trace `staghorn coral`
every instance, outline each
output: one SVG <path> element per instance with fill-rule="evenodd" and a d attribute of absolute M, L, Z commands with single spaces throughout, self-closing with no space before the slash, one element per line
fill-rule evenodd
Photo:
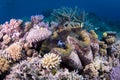
<path fill-rule="evenodd" d="M 43 27 L 39 28 L 39 26 L 35 26 L 34 28 L 30 29 L 30 30 L 26 38 L 27 42 L 32 43 L 38 42 L 46 39 L 49 38 L 52 33 L 51 31 L 46 28 L 41 28 Z"/>
<path fill-rule="evenodd" d="M 47 53 L 49 54 L 45 54 L 42 60 L 42 66 L 45 68 L 50 69 L 55 68 L 59 65 L 61 61 L 61 57 L 59 55 L 52 53 Z"/>
<path fill-rule="evenodd" d="M 10 68 L 9 62 L 5 59 L 4 58 L 0 58 L 0 75 L 5 72 Z"/>
<path fill-rule="evenodd" d="M 87 15 L 83 10 L 83 12 L 81 11 L 76 7 L 74 9 L 66 7 L 65 7 L 58 9 L 54 9 L 52 13 L 51 14 L 53 18 L 53 20 L 59 23 L 59 24 L 63 24 L 68 21 L 71 22 L 80 22 L 84 21 Z"/>
<path fill-rule="evenodd" d="M 19 42 L 15 42 L 17 43 L 14 43 L 8 47 L 5 51 L 6 51 L 6 53 L 10 54 L 11 58 L 15 61 L 17 61 L 21 59 L 23 55 L 22 50 L 22 46 Z"/>

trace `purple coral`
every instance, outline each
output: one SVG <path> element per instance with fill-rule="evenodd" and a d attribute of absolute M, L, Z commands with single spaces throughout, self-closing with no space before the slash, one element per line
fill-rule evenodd
<path fill-rule="evenodd" d="M 34 16 L 31 16 L 31 20 L 33 24 L 37 24 L 43 20 L 44 16 L 42 15 L 38 15 Z"/>
<path fill-rule="evenodd" d="M 119 65 L 116 67 L 112 68 L 112 71 L 110 73 L 110 79 L 113 80 L 120 80 L 120 65 Z"/>
<path fill-rule="evenodd" d="M 49 36 L 53 33 L 51 31 L 46 28 L 41 28 L 35 27 L 37 28 L 32 28 L 29 32 L 26 38 L 27 42 L 32 43 L 38 42 L 43 40 L 49 38 Z"/>

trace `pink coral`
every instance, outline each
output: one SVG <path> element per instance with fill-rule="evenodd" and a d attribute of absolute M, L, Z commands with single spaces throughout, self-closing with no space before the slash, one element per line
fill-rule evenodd
<path fill-rule="evenodd" d="M 10 22 L 5 22 L 2 26 L 2 32 L 7 33 L 5 34 L 10 34 L 16 32 L 18 32 L 19 29 L 21 24 L 22 24 L 22 20 L 11 19 Z"/>
<path fill-rule="evenodd" d="M 27 42 L 32 43 L 38 42 L 43 40 L 49 38 L 49 36 L 53 33 L 51 31 L 46 28 L 42 28 L 41 26 L 41 28 L 37 27 L 35 27 L 31 29 L 28 34 L 26 38 Z"/>

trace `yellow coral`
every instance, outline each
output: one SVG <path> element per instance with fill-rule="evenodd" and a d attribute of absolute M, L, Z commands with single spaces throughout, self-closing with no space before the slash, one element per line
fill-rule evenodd
<path fill-rule="evenodd" d="M 59 54 L 63 57 L 65 56 L 69 56 L 72 50 L 70 45 L 68 43 L 66 46 L 67 48 L 66 49 L 60 48 L 53 48 L 56 50 L 60 52 L 61 53 L 63 54 Z"/>
<path fill-rule="evenodd" d="M 20 42 L 15 42 L 17 43 L 14 43 L 7 48 L 6 51 L 6 52 L 10 54 L 11 58 L 15 61 L 19 61 L 17 60 L 21 59 L 22 55 L 21 56 L 22 52 L 21 54 L 22 50 L 22 46 L 18 43 Z"/>
<path fill-rule="evenodd" d="M 59 65 L 61 61 L 61 57 L 59 55 L 52 53 L 48 53 L 47 55 L 46 53 L 42 59 L 42 66 L 45 68 L 50 69 L 55 68 Z"/>
<path fill-rule="evenodd" d="M 106 49 L 107 47 L 107 45 L 102 41 L 100 41 L 99 44 L 101 48 Z"/>
<path fill-rule="evenodd" d="M 103 35 L 103 37 L 107 37 L 107 32 L 104 32 Z"/>
<path fill-rule="evenodd" d="M 10 67 L 9 62 L 5 59 L 4 58 L 0 58 L 0 72 L 4 72 L 8 70 Z"/>
<path fill-rule="evenodd" d="M 102 48 L 100 48 L 100 53 L 103 57 L 104 56 L 107 54 L 107 50 Z"/>
<path fill-rule="evenodd" d="M 98 39 L 98 36 L 93 29 L 92 31 L 91 29 L 90 34 L 91 34 L 93 38 Z"/>
<path fill-rule="evenodd" d="M 80 32 L 80 36 L 82 39 L 84 44 L 89 45 L 90 45 L 90 38 L 88 34 L 85 30 L 83 30 Z"/>

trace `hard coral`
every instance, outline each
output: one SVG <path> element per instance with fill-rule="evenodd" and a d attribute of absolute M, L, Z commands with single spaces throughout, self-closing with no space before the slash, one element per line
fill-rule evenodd
<path fill-rule="evenodd" d="M 43 20 L 44 16 L 42 15 L 34 15 L 36 16 L 31 16 L 31 20 L 33 24 L 37 24 Z"/>
<path fill-rule="evenodd" d="M 18 32 L 20 28 L 20 24 L 21 25 L 23 21 L 21 20 L 11 19 L 9 24 L 7 21 L 6 23 L 2 25 L 2 32 L 7 34 L 10 35 L 14 33 L 14 32 Z"/>
<path fill-rule="evenodd" d="M 4 58 L 0 58 L 0 75 L 5 72 L 10 68 L 9 62 L 5 59 Z"/>
<path fill-rule="evenodd" d="M 119 77 L 120 73 L 120 65 L 119 65 L 116 67 L 112 68 L 112 71 L 110 73 L 110 80 L 120 80 L 120 75 Z"/>
<path fill-rule="evenodd" d="M 11 58 L 15 61 L 17 61 L 21 59 L 22 57 L 22 53 L 23 55 L 22 51 L 22 47 L 19 42 L 15 42 L 17 43 L 14 43 L 8 47 L 5 51 L 6 51 L 6 53 L 10 54 Z"/>
<path fill-rule="evenodd" d="M 41 28 L 43 27 L 40 28 L 36 27 L 31 29 L 30 30 L 26 38 L 27 42 L 32 43 L 38 42 L 46 39 L 49 38 L 52 33 L 51 31 L 46 28 Z"/>
<path fill-rule="evenodd" d="M 97 78 L 99 73 L 98 72 L 95 68 L 94 64 L 93 63 L 89 63 L 91 64 L 86 65 L 84 70 L 84 74 L 86 74 L 90 76 L 90 78 Z"/>
<path fill-rule="evenodd" d="M 52 13 L 51 14 L 54 20 L 55 21 L 59 23 L 59 24 L 63 24 L 68 21 L 71 22 L 69 21 L 74 22 L 81 22 L 85 19 L 86 15 L 84 12 L 80 11 L 77 7 L 73 9 L 72 8 L 64 7 L 59 9 L 54 9 Z"/>
<path fill-rule="evenodd" d="M 6 80 L 38 80 L 40 75 L 41 75 L 40 72 L 42 67 L 41 62 L 41 58 L 39 57 L 36 57 L 32 58 L 28 60 L 24 60 L 21 62 L 13 66 L 10 72 L 10 74 L 6 76 Z"/>
<path fill-rule="evenodd" d="M 45 68 L 50 69 L 55 68 L 59 65 L 61 61 L 61 57 L 59 55 L 52 53 L 47 53 L 49 54 L 45 54 L 42 60 L 42 66 Z"/>
<path fill-rule="evenodd" d="M 11 37 L 10 36 L 6 34 L 6 35 L 3 36 L 3 43 L 5 44 L 9 44 L 11 40 Z"/>

